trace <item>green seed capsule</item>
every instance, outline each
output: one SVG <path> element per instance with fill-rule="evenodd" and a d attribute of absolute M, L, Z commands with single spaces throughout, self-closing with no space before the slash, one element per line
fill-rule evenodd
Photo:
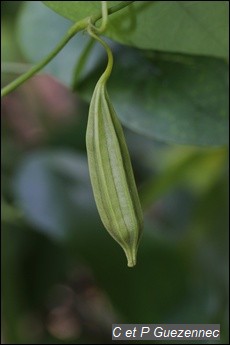
<path fill-rule="evenodd" d="M 131 163 L 122 128 L 109 98 L 106 87 L 106 82 L 111 72 L 111 55 L 110 59 L 106 70 L 99 80 L 95 88 L 90 105 L 86 139 L 89 169 L 92 186 L 97 207 L 102 221 L 105 227 L 113 238 L 119 243 L 125 252 L 128 262 L 129 267 L 136 265 L 136 258 L 137 250 L 142 230 L 143 217 L 133 173 Z"/>

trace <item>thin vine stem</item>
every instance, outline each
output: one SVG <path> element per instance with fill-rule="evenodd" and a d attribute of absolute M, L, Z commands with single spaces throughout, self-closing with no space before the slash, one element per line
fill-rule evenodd
<path fill-rule="evenodd" d="M 14 90 L 19 86 L 29 79 L 47 65 L 62 49 L 69 41 L 69 40 L 79 32 L 87 28 L 90 20 L 94 25 L 98 20 L 102 18 L 103 14 L 101 11 L 90 17 L 87 17 L 80 21 L 76 23 L 69 29 L 65 35 L 57 45 L 47 56 L 25 73 L 17 78 L 6 86 L 2 88 L 1 93 L 1 97 L 5 96 Z M 130 5 L 133 1 L 123 1 L 118 4 L 108 9 L 108 15 L 112 14 Z M 104 7 L 105 9 L 105 4 Z"/>
<path fill-rule="evenodd" d="M 108 16 L 107 1 L 101 1 L 102 9 L 102 22 L 100 27 L 96 29 L 98 33 L 103 33 L 105 31 L 107 24 L 108 20 Z"/>
<path fill-rule="evenodd" d="M 89 22 L 87 30 L 91 37 L 91 38 L 80 56 L 78 64 L 75 71 L 75 81 L 78 79 L 83 66 L 86 62 L 89 54 L 95 42 L 95 37 L 92 31 L 92 35 L 91 33 L 91 29 L 89 28 L 93 28 L 93 31 L 99 34 L 103 33 L 106 29 L 108 21 L 108 16 L 107 1 L 101 1 L 102 15 L 102 22 L 99 28 L 95 26 L 91 23 L 90 19 Z"/>
<path fill-rule="evenodd" d="M 106 68 L 104 72 L 100 78 L 98 82 L 105 81 L 108 79 L 111 74 L 111 73 L 113 66 L 113 57 L 112 52 L 110 48 L 106 42 L 102 40 L 98 35 L 97 37 L 97 30 L 94 25 L 91 24 L 93 23 L 89 23 L 88 28 L 87 30 L 90 36 L 98 41 L 105 49 L 107 53 L 108 59 L 107 67 Z"/>
<path fill-rule="evenodd" d="M 106 29 L 107 23 L 108 12 L 107 7 L 107 1 L 101 1 L 102 5 L 102 22 L 100 27 L 99 28 L 95 26 L 92 22 L 91 18 L 90 17 L 87 29 L 87 30 L 90 36 L 99 42 L 105 49 L 107 53 L 108 58 L 108 62 L 105 70 L 97 83 L 101 83 L 102 80 L 104 82 L 110 77 L 113 66 L 113 57 L 112 52 L 108 44 L 99 37 L 98 34 L 100 34 Z"/>
<path fill-rule="evenodd" d="M 16 79 L 10 83 L 1 90 L 1 97 L 5 96 L 6 95 L 14 90 L 19 86 L 29 79 L 38 72 L 50 62 L 62 49 L 75 34 L 80 31 L 84 29 L 86 25 L 85 20 L 80 22 L 79 22 L 72 27 L 65 35 L 62 39 L 52 51 L 43 59 L 37 64 L 35 65 L 25 73 L 20 76 Z M 74 26 L 74 30 L 72 29 Z"/>

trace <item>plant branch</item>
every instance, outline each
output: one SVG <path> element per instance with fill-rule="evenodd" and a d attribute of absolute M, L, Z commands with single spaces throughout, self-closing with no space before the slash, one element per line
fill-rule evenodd
<path fill-rule="evenodd" d="M 43 59 L 24 74 L 20 76 L 16 79 L 10 83 L 1 90 L 1 97 L 5 96 L 14 90 L 23 83 L 34 75 L 43 68 L 56 56 L 75 34 L 87 28 L 91 18 L 91 23 L 95 23 L 102 18 L 102 13 L 101 11 L 96 14 L 91 16 L 92 17 L 87 17 L 80 21 L 76 23 L 70 28 L 62 39 L 52 51 Z M 108 9 L 108 14 L 114 13 L 130 5 L 133 1 L 122 1 L 122 2 Z"/>
<path fill-rule="evenodd" d="M 66 34 L 53 50 L 43 59 L 24 74 L 20 76 L 1 90 L 1 97 L 6 95 L 11 92 L 23 83 L 34 75 L 50 62 L 62 49 L 75 34 L 79 31 L 85 28 L 85 25 L 87 25 L 84 20 L 75 24 Z"/>

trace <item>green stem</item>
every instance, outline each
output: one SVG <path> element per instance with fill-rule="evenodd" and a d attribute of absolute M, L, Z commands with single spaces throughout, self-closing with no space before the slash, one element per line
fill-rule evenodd
<path fill-rule="evenodd" d="M 14 90 L 23 83 L 34 75 L 50 62 L 62 49 L 74 35 L 78 32 L 87 28 L 89 21 L 90 17 L 88 17 L 76 23 L 70 28 L 66 34 L 53 50 L 43 59 L 39 63 L 32 67 L 29 71 L 22 75 L 6 86 L 1 90 L 1 98 Z M 134 1 L 124 1 L 108 9 L 108 14 L 114 13 L 130 5 Z M 91 22 L 94 23 L 100 19 L 101 19 L 102 15 L 101 11 L 91 17 Z"/>
<path fill-rule="evenodd" d="M 98 37 L 96 33 L 94 32 L 95 28 L 91 23 L 89 23 L 88 30 L 89 35 L 98 41 L 105 49 L 107 53 L 108 59 L 107 67 L 102 75 L 99 80 L 98 83 L 102 81 L 105 82 L 107 81 L 111 73 L 113 66 L 113 57 L 112 52 L 108 44 L 99 37 Z"/>
<path fill-rule="evenodd" d="M 34 66 L 24 74 L 20 76 L 2 89 L 1 92 L 1 97 L 5 96 L 6 95 L 11 92 L 23 83 L 34 75 L 39 71 L 53 59 L 62 49 L 68 42 L 78 31 L 83 30 L 86 26 L 88 21 L 84 20 L 77 23 L 72 27 L 71 28 L 57 45 L 50 53 L 36 65 Z"/>
<path fill-rule="evenodd" d="M 96 29 L 98 30 L 98 33 L 103 33 L 105 30 L 107 25 L 108 17 L 107 1 L 101 1 L 102 7 L 102 20 L 100 28 Z"/>

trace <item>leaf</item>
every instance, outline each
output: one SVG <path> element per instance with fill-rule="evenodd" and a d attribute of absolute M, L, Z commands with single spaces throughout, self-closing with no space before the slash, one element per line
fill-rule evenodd
<path fill-rule="evenodd" d="M 14 185 L 15 198 L 29 222 L 34 225 L 43 232 L 56 239 L 62 239 L 68 237 L 71 231 L 77 232 L 77 228 L 84 228 L 93 224 L 97 224 L 99 219 L 94 201 L 90 184 L 86 159 L 84 156 L 73 154 L 67 151 L 59 151 L 55 152 L 38 152 L 30 155 L 25 158 L 15 176 Z"/>
<path fill-rule="evenodd" d="M 175 147 L 173 146 L 168 149 L 167 155 L 163 156 L 165 161 L 170 154 L 170 163 L 165 166 L 157 175 L 155 175 L 144 182 L 139 191 L 143 209 L 146 209 L 159 199 L 178 187 L 185 186 L 194 194 L 202 195 L 216 180 L 220 175 L 222 176 L 226 166 L 227 154 L 227 150 L 219 149 L 213 150 L 189 148 L 181 146 Z M 198 174 L 197 171 L 202 171 L 202 174 Z"/>
<path fill-rule="evenodd" d="M 56 12 L 64 17 L 73 21 L 76 22 L 101 10 L 101 1 L 88 1 L 83 3 L 82 1 L 42 1 L 44 4 Z M 118 4 L 120 2 L 116 1 L 107 1 L 107 4 L 108 8 Z"/>
<path fill-rule="evenodd" d="M 124 9 L 113 14 L 109 18 L 109 26 L 106 34 L 111 38 L 121 43 L 144 49 L 152 49 L 161 51 L 176 52 L 221 57 L 228 57 L 228 5 L 226 1 L 136 1 L 131 5 Z M 82 3 L 81 1 L 44 1 L 45 5 L 51 8 L 58 13 L 71 20 L 76 21 L 95 12 L 100 9 L 100 1 Z"/>
<path fill-rule="evenodd" d="M 20 45 L 22 50 L 28 59 L 33 62 L 37 62 L 51 52 L 56 45 L 67 31 L 71 25 L 70 21 L 63 18 L 50 11 L 39 2 L 32 2 L 28 1 L 24 5 L 20 14 L 18 22 L 18 36 Z M 75 66 L 79 61 L 83 51 L 86 49 L 90 39 L 85 33 L 80 33 L 75 36 L 52 61 L 46 66 L 45 70 L 53 75 L 69 86 L 72 82 L 73 73 Z M 84 76 L 92 70 L 101 58 L 103 52 L 97 43 L 91 48 L 91 54 L 85 63 L 84 68 Z"/>
<path fill-rule="evenodd" d="M 144 56 L 140 51 L 128 48 L 123 48 L 115 52 L 115 65 L 108 86 L 108 90 L 117 113 L 124 125 L 138 133 L 166 142 L 203 146 L 220 146 L 228 143 L 228 112 L 227 107 L 228 97 L 227 74 L 227 64 L 222 60 L 214 58 L 197 57 L 177 54 L 156 54 L 150 51 Z M 96 71 L 76 88 L 88 101 L 92 94 L 93 88 L 103 67 Z"/>

